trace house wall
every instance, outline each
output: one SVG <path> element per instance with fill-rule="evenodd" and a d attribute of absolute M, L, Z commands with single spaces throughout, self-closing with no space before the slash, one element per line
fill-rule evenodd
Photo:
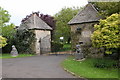
<path fill-rule="evenodd" d="M 30 47 L 30 48 L 33 52 L 34 54 L 36 51 L 35 45 L 36 39 L 35 37 L 34 40 L 31 42 Z M 34 34 L 35 32 L 35 30 L 29 30 L 32 31 Z M 36 35 L 35 34 L 35 36 L 36 36 Z"/>
<path fill-rule="evenodd" d="M 72 49 L 75 50 L 76 48 L 76 44 L 79 42 L 83 42 L 83 45 L 86 45 L 91 43 L 91 41 L 90 37 L 94 30 L 93 26 L 95 26 L 93 25 L 98 23 L 96 22 L 92 22 L 94 23 L 89 23 L 79 24 L 71 25 L 71 35 Z M 77 31 L 77 29 L 78 29 L 78 30 Z M 81 30 L 80 31 L 80 29 L 81 29 Z"/>
<path fill-rule="evenodd" d="M 45 30 L 35 30 L 36 38 L 35 46 L 36 50 L 36 54 L 39 55 L 45 52 L 49 52 L 48 51 L 51 50 L 51 31 Z M 48 50 L 48 49 L 49 49 L 50 50 Z"/>

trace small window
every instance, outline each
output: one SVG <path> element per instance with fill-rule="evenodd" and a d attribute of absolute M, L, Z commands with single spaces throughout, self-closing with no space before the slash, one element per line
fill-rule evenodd
<path fill-rule="evenodd" d="M 78 27 L 76 30 L 79 31 L 83 30 L 82 29 Z"/>
<path fill-rule="evenodd" d="M 81 34 L 81 31 L 82 29 L 78 27 L 76 30 L 76 32 Z"/>

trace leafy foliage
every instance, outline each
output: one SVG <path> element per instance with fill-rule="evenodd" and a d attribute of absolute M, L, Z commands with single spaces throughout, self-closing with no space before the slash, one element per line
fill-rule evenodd
<path fill-rule="evenodd" d="M 56 52 L 60 51 L 63 47 L 63 44 L 61 43 L 56 42 L 52 42 L 52 46 L 51 44 L 52 48 L 52 52 Z"/>
<path fill-rule="evenodd" d="M 9 24 L 11 25 L 7 25 L 3 27 L 2 28 L 2 36 L 6 37 L 8 40 L 8 42 L 7 40 L 8 44 L 12 44 L 12 42 L 15 36 L 16 32 L 15 28 L 14 30 L 15 26 L 14 24 Z"/>
<path fill-rule="evenodd" d="M 115 13 L 119 13 L 120 11 L 120 5 L 119 7 L 120 3 L 120 2 L 95 2 L 93 3 L 101 14 L 101 15 L 107 17 L 105 16 L 109 16 Z"/>
<path fill-rule="evenodd" d="M 51 37 L 53 41 L 54 37 L 55 36 L 53 36 L 56 25 L 56 20 L 54 19 L 55 18 L 49 15 L 40 14 L 40 18 L 50 26 L 53 30 L 51 32 Z"/>
<path fill-rule="evenodd" d="M 6 38 L 7 39 L 6 43 L 7 41 L 7 45 L 3 47 L 2 45 L 2 52 L 7 52 L 5 51 L 10 52 L 11 48 L 11 46 L 13 43 L 14 36 L 16 32 L 15 28 L 14 30 L 15 26 L 14 24 L 7 25 L 6 23 L 8 23 L 10 19 L 11 16 L 10 15 L 7 10 L 4 10 L 4 9 L 0 7 L 0 31 L 1 29 L 0 33 L 2 33 L 2 36 Z"/>
<path fill-rule="evenodd" d="M 17 48 L 19 53 L 34 53 L 32 49 L 32 46 L 35 40 L 34 36 L 36 35 L 31 31 L 27 30 L 18 30 L 16 36 L 14 37 L 16 37 L 14 41 L 16 42 L 14 42 L 16 47 Z"/>
<path fill-rule="evenodd" d="M 7 43 L 7 41 L 6 43 L 7 39 L 1 36 L 0 37 L 0 48 L 4 47 Z"/>
<path fill-rule="evenodd" d="M 59 41 L 60 36 L 61 37 L 64 37 L 64 41 L 67 42 L 71 41 L 70 40 L 70 28 L 67 23 L 77 14 L 80 9 L 78 8 L 72 7 L 74 8 L 68 8 L 64 7 L 66 8 L 61 8 L 63 9 L 59 12 L 55 14 L 55 20 L 57 21 L 56 24 L 56 28 L 54 36 L 55 36 L 55 41 Z"/>
<path fill-rule="evenodd" d="M 118 62 L 114 60 L 103 58 L 97 58 L 99 59 L 95 59 L 97 60 L 93 62 L 94 67 L 99 68 L 108 68 L 106 69 L 113 68 L 118 68 Z"/>
<path fill-rule="evenodd" d="M 10 15 L 9 15 L 7 10 L 4 10 L 1 6 L 0 9 L 0 27 L 2 27 L 6 24 L 3 24 L 9 22 L 10 18 Z"/>
<path fill-rule="evenodd" d="M 12 47 L 11 47 L 14 43 L 15 33 L 16 35 L 16 31 L 15 28 L 14 30 L 15 26 L 14 24 L 9 24 L 11 25 L 7 25 L 3 27 L 2 28 L 2 36 L 6 38 L 7 38 L 7 45 L 6 46 L 2 48 L 2 52 L 5 53 L 9 53 L 11 51 Z"/>
<path fill-rule="evenodd" d="M 102 20 L 101 19 L 99 25 L 96 25 L 94 26 L 95 30 L 91 37 L 92 37 L 92 42 L 94 47 L 101 48 L 103 47 L 105 49 L 105 53 L 108 54 L 112 54 L 112 50 L 110 49 L 116 48 L 120 48 L 120 19 L 119 21 L 120 17 L 120 14 L 114 14 L 109 17 L 106 18 L 108 19 Z"/>
<path fill-rule="evenodd" d="M 56 20 L 54 19 L 55 18 L 49 15 L 40 14 L 40 18 L 44 21 L 54 30 L 55 28 Z"/>

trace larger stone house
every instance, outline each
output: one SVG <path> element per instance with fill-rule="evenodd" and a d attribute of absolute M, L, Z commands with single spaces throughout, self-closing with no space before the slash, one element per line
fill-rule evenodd
<path fill-rule="evenodd" d="M 76 48 L 76 44 L 80 42 L 81 43 L 83 43 L 83 45 L 86 45 L 91 43 L 91 41 L 90 37 L 94 30 L 94 27 L 93 26 L 98 23 L 101 18 L 102 17 L 98 15 L 98 12 L 95 8 L 91 3 L 88 3 L 84 8 L 84 9 L 79 12 L 76 16 L 71 19 L 68 23 L 70 25 L 71 29 L 71 37 L 72 49 L 75 49 Z"/>
<path fill-rule="evenodd" d="M 32 50 L 38 55 L 52 51 L 51 50 L 51 32 L 52 28 L 43 21 L 37 14 L 38 13 L 33 13 L 29 16 L 26 17 L 28 18 L 23 19 L 22 23 L 21 23 L 19 28 L 17 29 L 21 30 L 25 29 L 32 30 L 35 35 L 36 40 L 35 41 L 33 45 L 32 46 L 33 49 Z"/>

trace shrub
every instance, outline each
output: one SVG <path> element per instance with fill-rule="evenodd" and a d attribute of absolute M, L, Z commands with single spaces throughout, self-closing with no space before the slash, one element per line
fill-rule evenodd
<path fill-rule="evenodd" d="M 7 39 L 1 36 L 0 37 L 0 48 L 4 47 L 7 43 L 7 41 L 6 43 Z"/>
<path fill-rule="evenodd" d="M 106 58 L 97 58 L 93 63 L 94 67 L 99 68 L 117 68 L 118 66 L 118 62 L 117 61 Z"/>
<path fill-rule="evenodd" d="M 63 44 L 61 43 L 56 42 L 52 42 L 52 50 L 51 48 L 52 52 L 56 52 L 60 51 L 63 47 Z"/>
<path fill-rule="evenodd" d="M 108 54 L 113 54 L 114 53 L 113 49 L 119 49 L 120 47 L 120 41 L 119 43 L 120 39 L 120 25 L 119 27 L 120 23 L 120 19 L 119 21 L 120 15 L 120 14 L 115 13 L 117 14 L 112 14 L 112 15 L 103 20 L 100 20 L 100 21 L 99 25 L 96 25 L 94 26 L 95 30 L 92 35 L 91 37 L 92 41 L 94 47 L 100 48 L 104 48 L 105 49 L 105 53 Z"/>
<path fill-rule="evenodd" d="M 99 58 L 103 57 L 103 54 L 100 54 L 104 52 L 104 49 L 102 48 L 97 48 L 93 47 L 91 43 L 86 43 L 86 44 L 81 46 L 82 48 L 82 52 L 83 52 L 85 57 L 89 57 L 92 58 L 90 57 L 95 58 Z"/>
<path fill-rule="evenodd" d="M 36 39 L 34 38 L 35 34 L 30 30 L 18 30 L 16 36 L 15 40 L 13 41 L 15 41 L 14 44 L 18 50 L 19 53 L 34 53 L 34 51 L 33 51 L 31 46 L 32 46 Z"/>

